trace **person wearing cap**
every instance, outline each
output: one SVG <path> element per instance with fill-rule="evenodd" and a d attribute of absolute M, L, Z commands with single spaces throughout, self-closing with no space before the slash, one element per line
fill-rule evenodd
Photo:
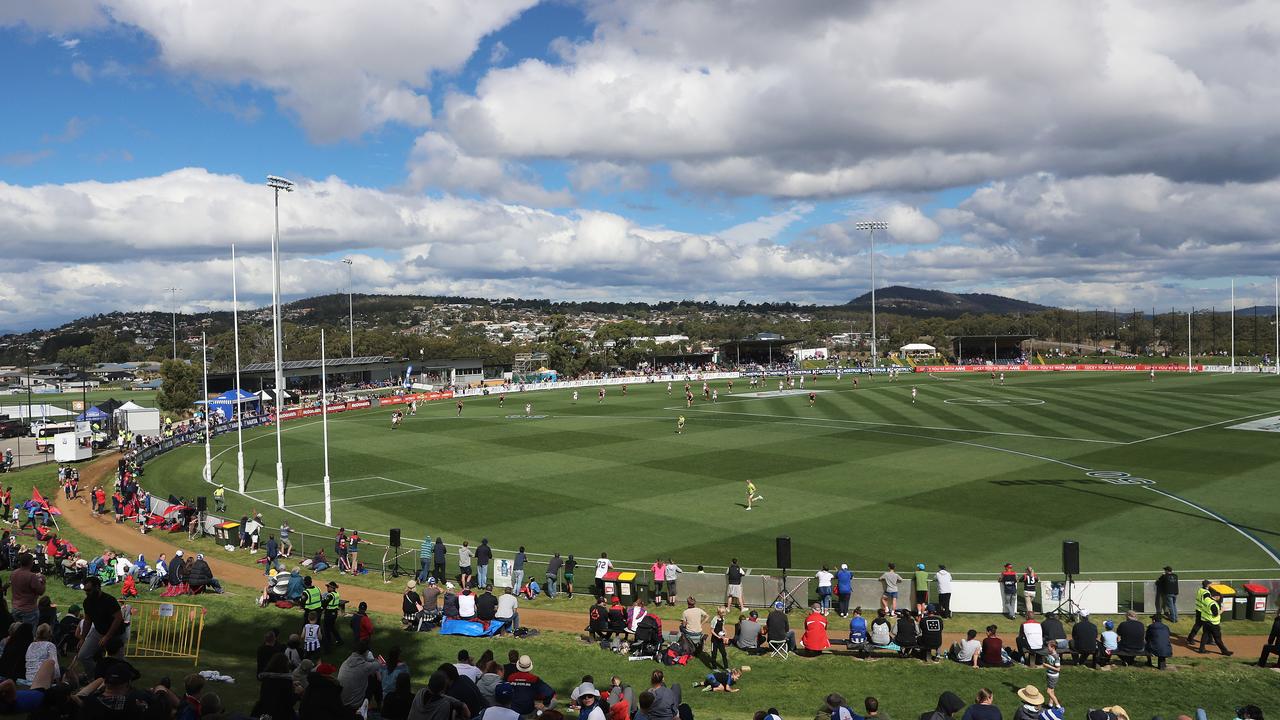
<path fill-rule="evenodd" d="M 187 580 L 193 594 L 197 593 L 206 588 L 215 593 L 222 593 L 223 591 L 219 581 L 215 578 L 209 565 L 202 554 L 197 554 L 192 564 Z"/>
<path fill-rule="evenodd" d="M 928 603 L 928 589 L 929 585 L 928 574 L 923 563 L 917 563 L 913 575 L 913 588 L 917 613 L 923 614 Z"/>
<path fill-rule="evenodd" d="M 450 581 L 446 581 L 443 596 L 442 612 L 445 618 L 454 619 L 459 618 L 459 601 L 455 585 Z"/>
<path fill-rule="evenodd" d="M 435 577 L 427 577 L 425 588 L 421 588 L 422 605 L 424 610 L 431 614 L 439 611 L 440 599 L 442 592 Z"/>
<path fill-rule="evenodd" d="M 572 704 L 570 708 L 579 712 L 579 720 L 605 720 L 606 716 L 599 704 L 599 692 L 591 682 L 583 682 L 571 692 Z"/>
<path fill-rule="evenodd" d="M 74 694 L 81 706 L 80 717 L 114 717 L 123 710 L 123 716 L 145 717 L 158 700 L 151 694 L 133 690 L 132 682 L 140 678 L 138 671 L 130 664 L 122 659 L 109 660 L 99 676 Z M 169 711 L 163 710 L 166 717 Z"/>
<path fill-rule="evenodd" d="M 527 715 L 533 713 L 539 707 L 551 707 L 555 697 L 555 691 L 537 675 L 533 673 L 534 665 L 529 655 L 521 655 L 516 663 L 516 672 L 507 675 L 506 680 L 513 688 L 513 694 L 511 708 L 521 715 Z"/>
<path fill-rule="evenodd" d="M 762 628 L 759 622 L 758 611 L 752 609 L 745 618 L 740 619 L 735 630 L 733 643 L 739 649 L 750 654 L 756 654 L 759 650 L 759 645 Z"/>
<path fill-rule="evenodd" d="M 1162 620 L 1162 616 L 1158 613 L 1152 616 L 1152 621 L 1145 629 L 1145 648 L 1148 655 L 1148 665 L 1151 665 L 1151 657 L 1156 657 L 1158 664 L 1158 669 L 1162 670 L 1166 669 L 1167 659 L 1173 655 L 1170 629 Z"/>
<path fill-rule="evenodd" d="M 326 652 L 335 645 L 339 645 L 343 642 L 336 624 L 341 607 L 341 599 L 338 583 L 331 581 L 325 585 L 325 591 L 321 596 L 322 621 L 324 633 L 323 638 L 324 648 Z"/>
<path fill-rule="evenodd" d="M 852 593 L 852 588 L 853 574 L 847 564 L 842 563 L 839 570 L 835 574 L 835 583 L 834 588 L 837 599 L 837 606 L 840 617 L 844 618 L 848 617 L 850 600 Z"/>
<path fill-rule="evenodd" d="M 1212 640 L 1224 656 L 1230 656 L 1234 654 L 1224 645 L 1221 631 L 1222 611 L 1222 594 L 1211 588 L 1209 599 L 1204 606 L 1204 629 L 1201 635 L 1199 647 L 1195 651 L 1204 654 L 1207 641 Z"/>
<path fill-rule="evenodd" d="M 1178 618 L 1177 599 L 1179 590 L 1178 583 L 1178 577 L 1171 566 L 1165 565 L 1163 572 L 1155 581 L 1156 612 L 1164 614 L 1171 623 L 1176 623 Z"/>
<path fill-rule="evenodd" d="M 520 720 L 520 714 L 511 708 L 514 695 L 514 688 L 510 683 L 502 682 L 495 687 L 494 692 L 493 706 L 485 710 L 481 716 L 484 720 Z"/>
<path fill-rule="evenodd" d="M 810 611 L 804 622 L 804 629 L 800 644 L 808 652 L 819 653 L 831 647 L 827 632 L 827 620 L 823 613 L 820 605 L 816 603 L 811 606 Z M 727 657 L 725 663 L 727 667 Z"/>
<path fill-rule="evenodd" d="M 1006 563 L 999 578 L 1002 592 L 1003 604 L 1003 614 L 1008 619 L 1015 619 L 1017 607 L 1018 577 L 1011 563 Z"/>
<path fill-rule="evenodd" d="M 766 633 L 769 643 L 785 642 L 788 650 L 794 650 L 796 646 L 795 633 L 790 629 L 784 603 L 776 600 L 766 619 Z"/>

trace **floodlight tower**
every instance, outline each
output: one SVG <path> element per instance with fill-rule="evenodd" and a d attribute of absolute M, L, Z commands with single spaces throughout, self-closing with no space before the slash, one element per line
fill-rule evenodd
<path fill-rule="evenodd" d="M 273 320 L 275 399 L 276 413 L 275 422 L 277 453 L 276 474 L 278 507 L 284 508 L 285 495 L 284 474 L 282 456 L 281 416 L 283 407 L 284 379 L 282 365 L 282 344 L 280 258 L 279 223 L 279 196 L 281 191 L 292 192 L 294 183 L 284 178 L 268 174 L 266 184 L 274 192 L 275 221 L 271 247 L 273 269 L 272 284 L 273 300 Z"/>
<path fill-rule="evenodd" d="M 348 266 L 349 319 L 350 357 L 354 359 L 354 325 L 353 302 L 353 260 L 350 258 L 345 258 L 341 261 Z"/>
<path fill-rule="evenodd" d="M 870 246 L 871 305 L 872 325 L 872 351 L 873 369 L 878 367 L 878 346 L 876 316 L 875 281 L 874 262 L 874 231 L 879 230 L 887 230 L 888 224 L 884 221 L 864 221 L 855 223 L 855 229 L 868 231 Z"/>

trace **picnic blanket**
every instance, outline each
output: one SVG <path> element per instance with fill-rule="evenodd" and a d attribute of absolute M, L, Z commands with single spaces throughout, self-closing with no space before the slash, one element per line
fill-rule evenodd
<path fill-rule="evenodd" d="M 440 626 L 440 635 L 455 635 L 473 637 L 486 637 L 495 635 L 503 629 L 508 623 L 500 620 L 495 620 L 490 622 L 472 621 L 456 619 L 445 619 Z"/>

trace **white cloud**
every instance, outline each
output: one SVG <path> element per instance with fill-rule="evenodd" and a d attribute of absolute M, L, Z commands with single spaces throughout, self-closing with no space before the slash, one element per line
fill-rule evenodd
<path fill-rule="evenodd" d="M 963 5 L 937 0 L 871 4 L 743 2 L 727 5 L 672 2 L 599 2 L 586 6 L 596 26 L 588 40 L 558 43 L 562 63 L 531 60 L 487 72 L 472 94 L 453 93 L 445 102 L 447 130 L 467 154 L 509 158 L 564 158 L 579 162 L 669 162 L 675 179 L 690 188 L 799 198 L 842 196 L 871 190 L 944 188 L 1044 170 L 1063 175 L 1155 173 L 1180 180 L 1258 180 L 1280 173 L 1280 146 L 1272 140 L 1280 119 L 1280 77 L 1273 73 L 1280 19 L 1266 0 L 1217 5 L 1128 0 L 1111 3 Z"/>
<path fill-rule="evenodd" d="M 507 201 L 528 203 L 540 206 L 564 206 L 572 203 L 572 196 L 567 192 L 547 190 L 534 180 L 526 178 L 530 173 L 518 165 L 498 159 L 468 156 L 449 138 L 438 133 L 428 132 L 417 139 L 408 162 L 409 170 L 408 185 L 417 191 L 429 187 L 480 192 Z"/>
<path fill-rule="evenodd" d="M 508 57 L 510 50 L 502 41 L 496 41 L 491 48 L 489 58 L 489 63 L 495 65 L 500 63 Z"/>
<path fill-rule="evenodd" d="M 148 34 L 158 46 L 160 62 L 170 70 L 229 85 L 247 83 L 272 91 L 283 109 L 295 115 L 312 138 L 324 142 L 356 137 L 389 121 L 420 127 L 431 121 L 431 107 L 422 91 L 430 85 L 432 72 L 459 68 L 472 54 L 483 37 L 507 24 L 534 0 L 488 0 L 479 3 L 462 0 L 427 0 L 420 2 L 373 0 L 360 4 L 358 11 L 345 4 L 293 0 L 172 3 L 168 0 L 105 0 L 44 3 L 33 0 L 0 10 L 0 26 L 20 23 L 52 30 L 102 26 L 105 16 L 117 24 L 136 28 Z M 86 79 L 84 68 L 76 76 Z"/>
<path fill-rule="evenodd" d="M 718 232 L 718 236 L 734 244 L 750 244 L 760 242 L 771 242 L 788 227 L 801 220 L 815 208 L 812 204 L 798 203 L 781 212 L 760 217 L 734 226 Z"/>
<path fill-rule="evenodd" d="M 611 192 L 632 191 L 644 188 L 649 182 L 649 172 L 643 165 L 603 161 L 574 163 L 569 172 L 569 178 L 575 188 L 581 191 L 594 191 Z"/>
<path fill-rule="evenodd" d="M 89 64 L 82 61 L 75 61 L 70 65 L 72 75 L 83 82 L 88 83 L 92 82 L 93 76 L 93 69 Z"/>

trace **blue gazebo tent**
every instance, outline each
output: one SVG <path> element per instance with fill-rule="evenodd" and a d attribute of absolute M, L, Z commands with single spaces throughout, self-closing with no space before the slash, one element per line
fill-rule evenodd
<path fill-rule="evenodd" d="M 215 413 L 221 413 L 226 419 L 234 416 L 237 406 L 250 411 L 257 411 L 260 406 L 260 400 L 258 396 L 240 389 L 232 389 L 221 394 L 207 403 Z"/>
<path fill-rule="evenodd" d="M 75 420 L 82 422 L 98 422 L 109 419 L 109 414 L 104 412 L 97 407 L 92 407 L 79 415 Z"/>

